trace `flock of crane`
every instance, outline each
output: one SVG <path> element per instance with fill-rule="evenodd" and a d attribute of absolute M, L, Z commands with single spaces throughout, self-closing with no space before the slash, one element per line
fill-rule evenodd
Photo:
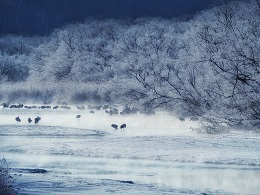
<path fill-rule="evenodd" d="M 111 127 L 117 130 L 118 129 L 118 125 L 116 124 L 112 124 Z M 121 125 L 120 124 L 120 129 L 125 129 L 126 128 L 126 124 L 125 123 Z M 77 115 L 76 118 L 76 119 L 80 119 L 81 117 L 81 115 Z"/>
<path fill-rule="evenodd" d="M 121 112 L 114 106 L 106 105 L 101 106 L 96 106 L 88 105 L 87 107 L 78 105 L 75 107 L 79 110 L 83 110 L 90 109 L 89 113 L 93 114 L 96 112 L 93 110 L 105 110 L 106 113 L 110 115 L 115 115 L 119 114 L 122 115 L 135 114 L 139 112 L 139 113 L 148 115 L 155 114 L 154 110 L 151 110 L 147 109 L 143 112 L 135 108 L 132 108 L 132 109 L 128 107 L 124 108 Z M 61 109 L 66 109 L 70 111 L 71 107 L 69 107 L 67 103 L 62 103 L 62 106 L 54 106 L 54 107 L 43 105 L 45 106 L 25 106 L 22 104 L 15 105 L 11 105 L 7 103 L 2 103 L 3 109 L 6 108 L 20 108 L 35 109 L 39 108 L 40 109 L 53 109 L 55 110 L 60 108 Z M 115 124 L 111 124 L 111 127 L 116 130 L 119 128 L 121 129 L 125 129 L 126 128 L 126 124 L 119 125 Z M 34 124 L 38 124 L 41 119 L 41 117 L 37 116 L 34 120 Z M 190 117 L 190 121 L 198 121 L 198 117 Z M 14 119 L 20 124 L 21 120 L 19 116 Z M 179 117 L 179 121 L 183 122 L 185 121 L 185 117 Z M 30 118 L 28 118 L 28 123 L 32 123 L 33 120 Z M 76 115 L 76 119 L 80 119 L 82 115 Z"/>
<path fill-rule="evenodd" d="M 117 124 L 112 124 L 111 127 L 115 128 L 113 129 L 118 129 L 118 125 Z M 122 124 L 120 127 L 120 129 L 122 129 L 126 128 L 126 124 Z"/>
<path fill-rule="evenodd" d="M 18 105 L 6 103 L 0 103 L 4 110 L 4 108 L 17 108 L 36 109 L 53 109 L 55 110 L 59 108 L 61 109 L 65 109 L 69 110 L 72 108 L 70 107 L 69 107 L 67 103 L 62 103 L 62 106 L 54 106 L 54 107 L 43 105 L 45 106 L 25 106 L 22 104 L 18 104 Z M 106 105 L 102 106 L 94 106 L 88 105 L 87 109 L 85 106 L 79 106 L 77 105 L 76 107 L 78 110 L 82 110 L 91 109 L 90 112 L 92 114 L 96 113 L 93 111 L 96 110 L 101 110 L 101 109 L 105 110 L 105 112 L 111 115 L 115 115 L 120 113 L 119 112 L 119 110 L 113 106 Z M 123 115 L 134 113 L 138 112 L 136 110 L 132 110 L 128 108 L 126 108 L 119 114 Z M 126 124 L 123 124 L 119 126 L 116 124 L 112 124 L 111 127 L 116 130 L 119 128 L 121 129 L 125 129 L 126 128 Z M 38 117 L 34 118 L 34 124 L 38 124 L 41 119 L 41 117 L 37 116 Z M 16 118 L 15 116 L 15 120 L 18 124 L 22 121 L 20 117 L 18 115 Z M 29 124 L 33 122 L 33 120 L 32 118 L 28 118 L 27 120 Z M 81 117 L 81 115 L 76 115 L 76 119 L 80 119 Z"/>
<path fill-rule="evenodd" d="M 38 123 L 41 119 L 41 117 L 37 116 L 34 120 L 35 124 L 39 124 Z M 21 121 L 20 117 L 18 116 L 14 119 L 18 122 L 16 123 L 20 123 Z M 32 121 L 32 119 L 30 118 L 28 118 L 28 123 L 31 123 Z"/>
<path fill-rule="evenodd" d="M 34 123 L 37 124 L 38 124 L 38 123 L 41 119 L 42 118 L 38 116 L 34 119 Z M 111 127 L 117 130 L 119 126 L 116 124 L 112 124 Z M 18 122 L 16 123 L 20 123 L 21 121 L 20 117 L 18 116 L 14 119 Z M 126 124 L 122 124 L 121 126 L 120 124 L 120 129 L 125 129 L 126 128 Z M 33 120 L 30 118 L 28 118 L 28 123 L 31 123 Z M 81 118 L 81 115 L 77 115 L 76 118 L 77 119 Z"/>

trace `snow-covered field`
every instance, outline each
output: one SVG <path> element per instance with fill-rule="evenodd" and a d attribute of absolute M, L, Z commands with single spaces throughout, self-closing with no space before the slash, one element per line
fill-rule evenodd
<path fill-rule="evenodd" d="M 260 190 L 260 134 L 255 132 L 232 131 L 228 133 L 215 135 L 197 134 L 190 129 L 190 127 L 197 127 L 198 123 L 189 121 L 181 122 L 172 116 L 162 113 L 150 116 L 145 116 L 140 114 L 124 116 L 119 115 L 113 116 L 106 114 L 103 109 L 92 114 L 88 110 L 82 111 L 73 108 L 72 110 L 12 109 L 0 109 L 0 155 L 4 156 L 10 164 L 13 174 L 17 174 L 16 184 L 20 189 L 19 194 L 162 194 L 259 194 Z M 34 118 L 38 116 L 42 117 L 39 124 L 28 124 L 27 117 Z M 115 130 L 110 126 L 114 123 L 120 125 L 126 122 L 127 128 L 123 130 Z M 23 120 L 18 124 L 14 118 L 18 116 Z M 80 119 L 75 119 L 78 114 L 82 115 Z"/>

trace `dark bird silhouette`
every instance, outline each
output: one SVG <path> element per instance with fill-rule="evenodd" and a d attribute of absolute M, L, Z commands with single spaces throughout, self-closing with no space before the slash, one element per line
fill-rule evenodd
<path fill-rule="evenodd" d="M 77 105 L 77 107 L 76 105 L 77 109 L 82 110 L 86 110 L 85 106 L 81 106 Z"/>
<path fill-rule="evenodd" d="M 28 123 L 31 123 L 32 121 L 32 119 L 30 118 L 28 118 Z"/>
<path fill-rule="evenodd" d="M 77 115 L 76 117 L 77 119 L 81 118 L 81 115 Z"/>
<path fill-rule="evenodd" d="M 181 117 L 179 117 L 179 120 L 183 122 L 184 120 L 185 122 L 185 118 Z"/>
<path fill-rule="evenodd" d="M 114 124 L 111 125 L 111 127 L 115 128 L 113 129 L 118 129 L 118 125 Z"/>
<path fill-rule="evenodd" d="M 126 128 L 126 124 L 122 124 L 120 127 L 120 129 L 122 129 Z"/>
<path fill-rule="evenodd" d="M 16 117 L 15 119 L 17 122 L 21 122 L 21 119 L 18 117 L 20 116 Z"/>
<path fill-rule="evenodd" d="M 59 107 L 62 109 L 70 110 L 71 108 L 71 107 L 64 105 Z"/>
<path fill-rule="evenodd" d="M 54 106 L 53 109 L 58 109 L 60 107 L 58 106 Z"/>
<path fill-rule="evenodd" d="M 38 116 L 33 120 L 35 120 L 35 124 L 37 124 L 41 119 L 42 118 Z"/>

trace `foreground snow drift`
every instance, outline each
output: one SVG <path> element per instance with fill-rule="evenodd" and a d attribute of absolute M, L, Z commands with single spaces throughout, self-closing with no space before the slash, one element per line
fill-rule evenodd
<path fill-rule="evenodd" d="M 11 164 L 13 174 L 22 175 L 17 177 L 17 185 L 20 189 L 20 193 L 31 194 L 157 194 L 198 194 L 202 193 L 213 194 L 257 194 L 260 190 L 260 137 L 258 133 L 246 133 L 240 132 L 217 135 L 197 135 L 188 128 L 196 126 L 195 122 L 181 122 L 163 113 L 153 116 L 145 117 L 141 115 L 127 116 L 110 116 L 100 111 L 94 114 L 82 111 L 24 110 L 13 110 L 7 109 L 0 112 L 0 151 Z M 42 119 L 38 125 L 27 124 L 26 118 L 40 115 Z M 127 123 L 127 128 L 123 130 L 115 130 L 109 126 L 113 123 Z M 18 114 L 22 121 L 18 124 L 14 119 Z M 81 119 L 76 119 L 76 114 L 82 114 Z"/>

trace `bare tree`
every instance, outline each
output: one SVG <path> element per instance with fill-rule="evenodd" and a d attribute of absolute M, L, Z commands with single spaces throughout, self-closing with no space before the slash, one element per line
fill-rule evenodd
<path fill-rule="evenodd" d="M 233 110 L 234 117 L 228 117 L 223 113 L 223 117 L 233 123 L 239 123 L 243 122 L 246 125 L 259 126 L 259 112 L 256 112 L 255 108 L 259 107 L 260 103 L 259 99 L 260 99 L 259 89 L 260 85 L 260 41 L 260 30 L 259 28 L 260 24 L 259 5 L 258 1 L 251 0 L 246 2 L 235 2 L 229 3 L 227 2 L 215 9 L 213 20 L 203 25 L 199 33 L 199 38 L 202 42 L 201 53 L 204 53 L 203 60 L 207 62 L 211 67 L 222 86 L 217 90 L 223 103 L 222 108 L 229 110 Z M 209 91 L 212 96 L 213 93 Z"/>

